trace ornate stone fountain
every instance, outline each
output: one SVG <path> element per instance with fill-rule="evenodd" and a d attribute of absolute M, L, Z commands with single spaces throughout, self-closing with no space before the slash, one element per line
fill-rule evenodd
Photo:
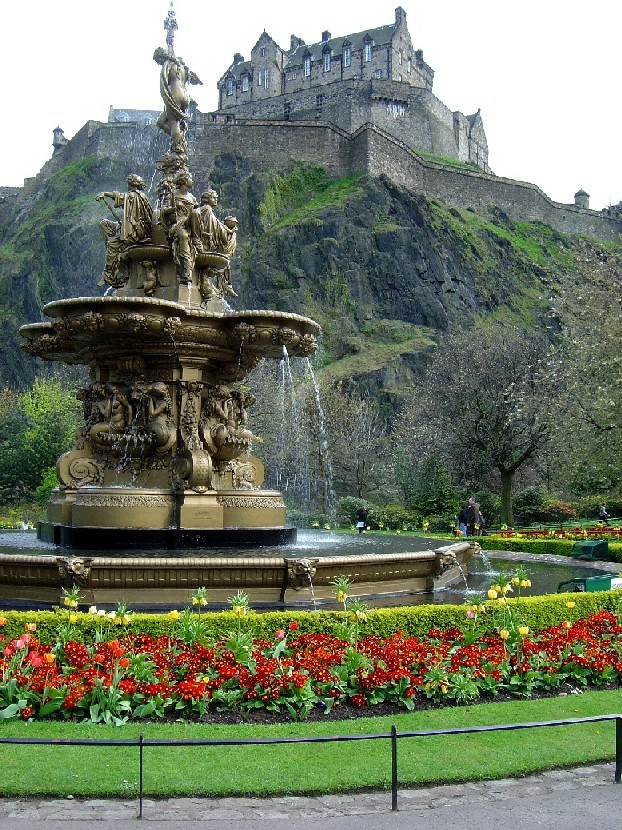
<path fill-rule="evenodd" d="M 174 51 L 175 16 L 170 11 L 166 21 L 167 47 L 156 50 L 164 109 L 157 125 L 170 136 L 170 150 L 156 163 L 161 174 L 155 207 L 151 205 L 139 175 L 129 175 L 126 192 L 104 192 L 96 196 L 113 214 L 100 223 L 107 247 L 100 285 L 108 287 L 104 296 L 75 298 L 47 304 L 43 311 L 52 320 L 22 328 L 26 351 L 45 360 L 88 365 L 91 384 L 79 392 L 85 419 L 72 449 L 57 462 L 60 485 L 49 503 L 46 539 L 73 548 L 179 547 L 244 544 L 278 544 L 292 539 L 296 530 L 286 527 L 285 506 L 280 492 L 262 490 L 263 464 L 250 454 L 253 438 L 246 419 L 255 397 L 239 384 L 263 357 L 282 358 L 284 345 L 291 356 L 309 356 L 315 351 L 319 325 L 300 315 L 267 311 L 231 311 L 226 300 L 235 295 L 231 280 L 231 259 L 236 249 L 237 219 L 216 217 L 217 193 L 209 188 L 198 201 L 193 197 L 186 145 L 188 84 L 201 82 Z"/>
<path fill-rule="evenodd" d="M 222 602 L 237 589 L 245 590 L 254 604 L 296 605 L 331 597 L 336 575 L 350 576 L 360 594 L 431 591 L 441 575 L 473 554 L 473 545 L 384 556 L 375 554 L 298 559 L 288 556 L 205 555 L 213 548 L 276 545 L 293 542 L 297 530 L 288 526 L 281 493 L 262 489 L 263 466 L 251 453 L 253 437 L 246 418 L 255 398 L 241 383 L 262 358 L 282 359 L 284 346 L 291 357 L 313 355 L 320 326 L 302 315 L 269 311 L 231 311 L 227 299 L 236 296 L 231 279 L 231 260 L 236 248 L 238 222 L 232 216 L 220 221 L 215 212 L 218 196 L 211 188 L 195 200 L 187 158 L 188 84 L 201 82 L 174 51 L 175 14 L 171 10 L 165 22 L 167 48 L 156 49 L 164 109 L 157 125 L 170 136 L 170 148 L 156 164 L 161 174 L 155 206 L 149 202 L 140 176 L 129 175 L 125 192 L 105 192 L 96 196 L 112 213 L 100 223 L 107 248 L 101 281 L 105 295 L 61 300 L 44 306 L 49 321 L 22 327 L 25 351 L 44 360 L 89 366 L 90 384 L 79 392 L 85 418 L 71 450 L 57 461 L 59 484 L 49 503 L 47 521 L 40 524 L 39 539 L 69 550 L 62 554 L 34 551 L 0 554 L 0 598 L 38 606 L 58 603 L 62 589 L 79 585 L 85 604 L 127 602 L 136 607 L 164 607 L 187 602 L 196 587 L 207 586 L 212 602 Z M 198 556 L 183 555 L 186 548 L 204 548 Z"/>

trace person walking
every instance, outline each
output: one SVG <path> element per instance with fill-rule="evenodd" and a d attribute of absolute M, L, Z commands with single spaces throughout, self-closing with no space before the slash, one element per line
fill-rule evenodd
<path fill-rule="evenodd" d="M 468 501 L 466 516 L 466 522 L 467 536 L 476 536 L 476 529 L 479 529 L 481 519 L 480 506 L 472 496 Z"/>

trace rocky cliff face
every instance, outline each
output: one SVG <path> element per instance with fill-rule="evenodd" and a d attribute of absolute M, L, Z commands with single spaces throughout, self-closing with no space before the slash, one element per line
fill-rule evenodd
<path fill-rule="evenodd" d="M 433 344 L 435 331 L 469 324 L 480 313 L 537 326 L 546 316 L 550 296 L 562 275 L 580 275 L 594 267 L 619 268 L 620 247 L 563 236 L 542 225 L 514 222 L 498 211 L 485 217 L 445 206 L 392 184 L 389 180 L 357 177 L 335 181 L 319 168 L 298 167 L 281 174 L 251 166 L 247 159 L 226 154 L 216 157 L 211 171 L 196 172 L 194 192 L 197 197 L 208 183 L 221 192 L 220 215 L 236 214 L 240 221 L 240 239 L 233 272 L 237 308 L 271 308 L 311 315 L 324 327 L 324 339 L 319 361 L 326 373 L 335 378 L 345 378 L 392 393 L 405 386 Z M 20 352 L 19 325 L 41 319 L 41 306 L 53 299 L 102 293 L 96 286 L 102 269 L 104 246 L 97 224 L 107 213 L 93 198 L 101 190 L 123 190 L 128 172 L 138 172 L 149 182 L 154 180 L 154 158 L 125 150 L 116 156 L 81 156 L 48 172 L 31 192 L 7 198 L 0 210 L 0 383 L 21 387 L 30 383 L 39 368 Z"/>

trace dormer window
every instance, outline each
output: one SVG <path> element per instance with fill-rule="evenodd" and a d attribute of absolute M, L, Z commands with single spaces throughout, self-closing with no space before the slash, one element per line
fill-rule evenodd
<path fill-rule="evenodd" d="M 331 50 L 325 50 L 323 56 L 324 72 L 331 72 Z"/>
<path fill-rule="evenodd" d="M 352 60 L 351 46 L 344 46 L 343 51 L 343 67 L 350 67 Z"/>
<path fill-rule="evenodd" d="M 311 74 L 311 57 L 309 56 L 305 56 L 304 61 L 304 76 L 308 78 Z"/>

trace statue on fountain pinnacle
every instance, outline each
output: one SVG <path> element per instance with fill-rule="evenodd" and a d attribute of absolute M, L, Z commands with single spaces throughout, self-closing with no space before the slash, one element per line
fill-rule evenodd
<path fill-rule="evenodd" d="M 188 107 L 191 100 L 186 88 L 189 83 L 195 85 L 202 83 L 196 74 L 185 63 L 182 59 L 174 54 L 174 33 L 178 27 L 174 12 L 171 8 L 163 25 L 167 33 L 166 41 L 167 48 L 158 47 L 154 53 L 154 60 L 161 66 L 160 81 L 160 90 L 164 105 L 164 110 L 157 122 L 158 126 L 171 137 L 170 153 L 181 157 L 185 163 L 187 156 L 186 134 L 188 127 Z"/>

